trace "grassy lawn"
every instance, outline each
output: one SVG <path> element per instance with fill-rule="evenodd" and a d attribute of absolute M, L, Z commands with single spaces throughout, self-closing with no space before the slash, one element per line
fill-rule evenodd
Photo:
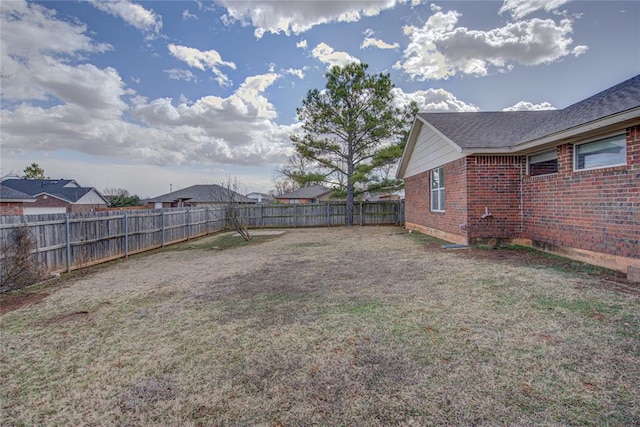
<path fill-rule="evenodd" d="M 367 425 L 640 425 L 640 296 L 637 288 L 627 287 L 616 275 L 521 250 L 442 250 L 441 242 L 394 227 L 343 228 L 287 230 L 284 234 L 264 236 L 245 246 L 221 235 L 187 243 L 181 250 L 166 250 L 109 264 L 26 293 L 1 296 L 0 425 Z"/>

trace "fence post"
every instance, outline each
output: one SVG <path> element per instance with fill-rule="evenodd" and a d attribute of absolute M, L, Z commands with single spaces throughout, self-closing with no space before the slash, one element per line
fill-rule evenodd
<path fill-rule="evenodd" d="M 164 208 L 161 208 L 161 247 L 164 248 L 165 246 L 165 212 Z"/>
<path fill-rule="evenodd" d="M 66 214 L 65 217 L 66 240 L 66 248 L 67 268 L 67 272 L 71 272 L 71 249 L 70 228 L 70 219 L 69 214 Z"/>
<path fill-rule="evenodd" d="M 191 209 L 189 208 L 188 207 L 186 213 L 187 213 L 186 217 L 187 233 L 187 240 L 190 240 L 191 234 Z"/>
<path fill-rule="evenodd" d="M 206 207 L 205 212 L 205 223 L 206 225 L 205 230 L 207 236 L 210 232 L 210 214 L 209 207 Z"/>
<path fill-rule="evenodd" d="M 128 221 L 128 211 L 125 211 L 124 221 L 125 233 L 125 258 L 128 258 L 129 252 L 129 237 L 128 230 L 129 232 Z"/>
<path fill-rule="evenodd" d="M 363 210 L 363 203 L 361 200 L 359 208 L 360 220 L 360 225 L 362 226 L 364 225 Z"/>
<path fill-rule="evenodd" d="M 330 203 L 328 202 L 326 202 L 326 225 L 327 227 L 330 226 Z"/>
<path fill-rule="evenodd" d="M 264 217 L 264 205 L 262 204 L 260 204 L 260 210 L 261 224 L 261 228 L 264 228 L 264 222 L 265 224 Z"/>
<path fill-rule="evenodd" d="M 294 228 L 297 228 L 298 222 L 298 205 L 296 204 L 294 204 Z"/>

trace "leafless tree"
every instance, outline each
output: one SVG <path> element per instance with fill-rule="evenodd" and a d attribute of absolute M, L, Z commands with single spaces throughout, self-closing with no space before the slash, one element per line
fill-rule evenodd
<path fill-rule="evenodd" d="M 237 232 L 245 241 L 249 241 L 251 238 L 244 219 L 241 214 L 240 203 L 238 199 L 241 184 L 237 178 L 227 177 L 220 185 L 223 189 L 224 199 L 226 228 Z"/>

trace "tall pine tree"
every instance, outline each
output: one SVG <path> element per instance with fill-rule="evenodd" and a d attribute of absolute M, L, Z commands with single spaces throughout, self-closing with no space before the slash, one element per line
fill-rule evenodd
<path fill-rule="evenodd" d="M 309 91 L 297 113 L 299 119 L 303 124 L 303 134 L 290 136 L 300 156 L 313 160 L 327 175 L 337 175 L 336 179 L 345 184 L 347 202 L 345 223 L 349 226 L 353 225 L 353 211 L 355 183 L 365 184 L 372 175 L 371 171 L 377 167 L 375 159 L 390 146 L 399 144 L 412 120 L 415 113 L 415 103 L 401 110 L 393 106 L 392 84 L 389 74 L 367 74 L 367 64 L 352 63 L 342 67 L 335 66 L 325 75 L 327 82 L 324 90 L 313 89 Z"/>

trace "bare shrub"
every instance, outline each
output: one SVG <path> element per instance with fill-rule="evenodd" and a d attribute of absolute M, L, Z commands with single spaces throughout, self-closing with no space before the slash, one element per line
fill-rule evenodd
<path fill-rule="evenodd" d="M 37 247 L 37 243 L 35 237 L 29 230 L 27 226 L 23 225 L 13 230 L 7 237 L 3 238 L 0 244 L 0 253 L 2 257 L 0 264 L 0 293 L 22 288 L 38 282 L 42 280 L 48 275 L 45 267 L 42 263 L 38 261 L 37 256 L 34 252 Z"/>
<path fill-rule="evenodd" d="M 245 220 L 240 211 L 240 204 L 238 199 L 240 187 L 240 182 L 235 178 L 228 177 L 221 185 L 224 190 L 224 198 L 226 214 L 225 222 L 226 228 L 237 232 L 245 241 L 249 241 L 251 238 L 246 225 Z"/>

